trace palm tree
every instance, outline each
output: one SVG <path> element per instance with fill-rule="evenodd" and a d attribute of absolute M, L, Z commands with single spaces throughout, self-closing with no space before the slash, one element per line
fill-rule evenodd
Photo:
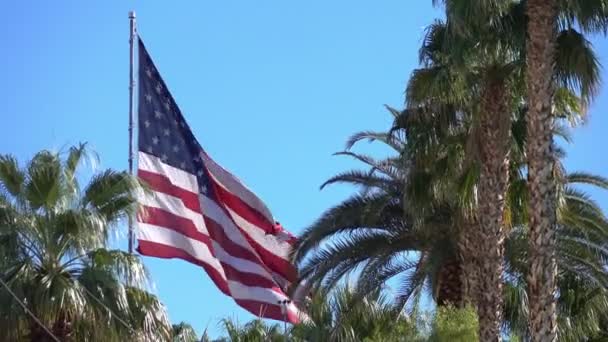
<path fill-rule="evenodd" d="M 189 324 L 185 322 L 179 322 L 181 323 L 172 325 L 172 330 L 173 342 L 197 342 L 199 341 L 197 337 L 193 327 Z"/>
<path fill-rule="evenodd" d="M 78 167 L 89 154 L 84 144 L 70 148 L 64 161 L 59 154 L 48 151 L 40 151 L 23 167 L 11 155 L 0 155 L 0 236 L 6 243 L 1 246 L 0 276 L 34 316 L 61 341 L 166 341 L 170 335 L 170 328 L 164 307 L 155 296 L 145 291 L 146 271 L 138 257 L 118 250 L 107 249 L 109 237 L 116 232 L 117 223 L 135 211 L 135 192 L 140 189 L 137 179 L 124 172 L 108 170 L 95 174 L 85 187 L 79 187 Z M 47 332 L 32 319 L 6 291 L 0 290 L 0 329 L 14 340 L 27 338 L 31 341 L 53 341 Z"/>
<path fill-rule="evenodd" d="M 267 324 L 261 319 L 256 319 L 241 325 L 229 319 L 222 319 L 221 324 L 228 337 L 220 339 L 217 341 L 236 342 L 281 342 L 285 341 L 285 337 L 278 324 Z"/>
<path fill-rule="evenodd" d="M 591 185 L 608 190 L 608 179 L 584 173 L 573 173 L 565 177 L 567 184 L 563 189 L 559 190 L 560 198 L 557 214 L 558 227 L 556 231 L 557 248 L 556 257 L 560 266 L 557 281 L 556 307 L 558 315 L 557 332 L 559 339 L 565 341 L 576 341 L 587 340 L 597 335 L 601 330 L 600 325 L 608 316 L 608 275 L 604 270 L 608 256 L 606 248 L 608 235 L 608 220 L 598 205 L 585 193 L 576 188 L 576 184 Z M 530 339 L 533 332 L 529 330 L 528 321 L 531 313 L 528 309 L 529 298 L 526 294 L 527 281 L 526 275 L 529 271 L 527 246 L 530 232 L 524 225 L 528 222 L 525 217 L 514 225 L 507 244 L 507 282 L 505 316 L 505 323 L 507 328 L 523 338 Z M 525 189 L 525 185 L 518 188 Z"/>
<path fill-rule="evenodd" d="M 230 319 L 224 319 L 220 322 L 226 336 L 214 341 L 235 342 L 282 342 L 286 340 L 297 342 L 330 342 L 334 341 L 347 342 L 365 341 L 369 342 L 392 341 L 406 341 L 410 342 L 423 341 L 423 334 L 418 327 L 419 322 L 413 322 L 401 315 L 391 302 L 377 290 L 362 297 L 350 286 L 341 286 L 331 291 L 319 290 L 307 299 L 306 304 L 308 319 L 293 326 L 287 330 L 287 337 L 277 324 L 270 324 L 263 320 L 255 319 L 244 324 L 240 324 Z"/>
<path fill-rule="evenodd" d="M 596 68 L 586 68 L 589 64 L 570 58 L 574 54 L 564 55 L 558 50 L 562 43 L 572 49 L 571 39 L 580 35 L 574 28 L 575 23 L 586 32 L 604 30 L 608 27 L 608 14 L 605 0 L 526 0 L 527 23 L 526 56 L 526 71 L 527 101 L 530 108 L 527 119 L 527 141 L 529 202 L 530 252 L 530 272 L 528 278 L 530 310 L 530 327 L 533 341 L 554 341 L 557 337 L 557 319 L 555 295 L 558 277 L 555 253 L 556 208 L 555 204 L 556 188 L 554 166 L 552 129 L 553 125 L 552 102 L 555 86 L 556 64 L 559 69 L 560 62 L 569 63 L 569 67 L 577 69 L 580 77 L 567 80 L 580 87 L 582 95 L 587 99 L 592 95 L 597 85 L 598 74 Z M 559 32 L 559 25 L 566 27 L 565 31 Z"/>
<path fill-rule="evenodd" d="M 502 308 L 502 283 L 504 244 L 506 236 L 503 219 L 509 182 L 511 151 L 511 129 L 512 115 L 520 105 L 521 87 L 518 81 L 522 66 L 520 51 L 514 48 L 516 35 L 509 31 L 512 27 L 503 25 L 501 18 L 481 17 L 476 24 L 465 27 L 470 31 L 462 32 L 459 25 L 472 13 L 462 1 L 446 1 L 446 22 L 437 21 L 429 28 L 420 52 L 422 67 L 413 72 L 406 91 L 407 108 L 433 108 L 439 105 L 452 107 L 469 125 L 466 161 L 468 168 L 478 174 L 475 182 L 476 194 L 472 201 L 474 210 L 463 232 L 460 252 L 462 260 L 471 263 L 465 266 L 471 299 L 477 305 L 480 321 L 480 339 L 485 340 L 498 340 L 500 336 L 500 327 Z M 497 3 L 491 9 L 502 13 L 504 9 Z"/>
<path fill-rule="evenodd" d="M 363 293 L 375 290 L 391 277 L 401 275 L 397 306 L 414 309 L 425 284 L 430 286 L 432 295 L 438 304 L 462 306 L 465 302 L 462 279 L 463 263 L 458 252 L 462 226 L 468 223 L 460 209 L 464 196 L 452 196 L 457 192 L 472 193 L 468 186 L 452 181 L 459 171 L 464 148 L 462 141 L 464 130 L 450 130 L 450 143 L 440 146 L 433 141 L 446 139 L 442 121 L 452 119 L 438 116 L 449 112 L 445 110 L 429 121 L 428 112 L 410 109 L 400 112 L 389 108 L 395 119 L 394 129 L 390 133 L 365 132 L 354 135 L 347 143 L 348 150 L 357 142 L 364 139 L 381 141 L 392 148 L 396 154 L 382 161 L 348 151 L 338 154 L 353 157 L 367 165 L 370 170 L 348 171 L 331 178 L 323 186 L 336 183 L 350 183 L 362 188 L 360 192 L 325 213 L 301 235 L 293 257 L 300 266 L 300 276 L 312 282 L 331 287 L 344 275 L 363 264 L 359 281 L 359 290 Z M 326 249 L 316 250 L 326 241 L 332 241 Z M 420 157 L 424 153 L 434 156 L 432 161 Z M 426 139 L 417 138 L 422 131 Z"/>
<path fill-rule="evenodd" d="M 291 341 L 338 341 L 345 342 L 366 341 L 370 342 L 391 341 L 423 341 L 422 335 L 415 323 L 398 314 L 392 303 L 378 291 L 374 291 L 360 298 L 354 289 L 348 286 L 342 286 L 331 292 L 318 291 L 313 295 L 308 305 L 309 320 L 305 321 L 294 326 L 291 331 Z"/>

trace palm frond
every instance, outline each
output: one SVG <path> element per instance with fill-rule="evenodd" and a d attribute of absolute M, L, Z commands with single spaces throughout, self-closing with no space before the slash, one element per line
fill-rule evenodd
<path fill-rule="evenodd" d="M 373 174 L 369 171 L 352 170 L 340 173 L 330 178 L 322 184 L 320 188 L 322 189 L 331 184 L 344 183 L 348 184 L 357 185 L 366 188 L 370 188 L 374 187 L 381 188 L 390 188 L 393 184 L 392 180 L 385 177 Z"/>
<path fill-rule="evenodd" d="M 119 250 L 109 250 L 102 248 L 90 251 L 87 255 L 89 261 L 93 267 L 95 267 L 109 270 L 127 283 L 133 286 L 146 287 L 148 283 L 149 275 L 142 261 L 138 256 Z"/>
<path fill-rule="evenodd" d="M 599 188 L 603 189 L 608 190 L 608 178 L 598 175 L 592 174 L 585 172 L 572 172 L 567 175 L 566 180 L 568 184 L 592 185 Z"/>
<path fill-rule="evenodd" d="M 79 166 L 82 162 L 82 159 L 91 156 L 93 152 L 90 152 L 86 143 L 81 143 L 76 146 L 72 146 L 69 148 L 63 169 L 67 189 L 66 190 L 67 192 L 71 192 L 73 196 L 77 196 L 79 189 L 78 181 L 76 177 L 76 173 Z"/>
<path fill-rule="evenodd" d="M 135 196 L 136 192 L 142 190 L 142 186 L 136 178 L 126 172 L 118 172 L 111 170 L 107 170 L 95 176 L 94 176 L 85 189 L 81 201 L 81 206 L 85 208 L 89 208 L 105 218 L 107 222 L 113 223 L 119 219 L 134 213 L 136 208 L 135 205 L 136 201 Z"/>
<path fill-rule="evenodd" d="M 56 206 L 61 205 L 60 201 L 62 193 L 62 179 L 61 164 L 57 154 L 47 151 L 43 151 L 36 154 L 27 167 L 27 181 L 25 187 L 25 195 L 30 206 L 35 210 L 43 208 L 49 211 L 54 210 Z"/>
<path fill-rule="evenodd" d="M 172 342 L 197 342 L 197 337 L 193 327 L 189 324 L 184 322 L 179 322 L 181 323 L 172 325 L 172 329 L 173 335 Z"/>
<path fill-rule="evenodd" d="M 375 255 L 387 254 L 391 251 L 405 251 L 409 249 L 415 249 L 416 241 L 401 239 L 397 241 L 393 240 L 392 234 L 380 231 L 368 231 L 352 234 L 347 238 L 341 238 L 334 239 L 330 245 L 324 247 L 317 251 L 299 267 L 301 277 L 308 280 L 312 283 L 316 283 L 322 280 L 328 275 L 332 269 L 338 268 L 342 265 L 347 264 L 353 269 Z"/>
<path fill-rule="evenodd" d="M 402 209 L 399 205 L 395 203 L 391 197 L 381 194 L 372 194 L 368 195 L 355 195 L 336 206 L 328 210 L 312 225 L 306 229 L 300 236 L 298 240 L 298 245 L 295 247 L 292 258 L 295 262 L 299 263 L 307 254 L 313 250 L 328 238 L 336 234 L 347 231 L 355 231 L 367 228 L 377 228 L 381 229 L 387 225 L 392 225 L 391 218 L 396 214 L 400 213 Z"/>
<path fill-rule="evenodd" d="M 399 151 L 403 148 L 403 143 L 397 139 L 392 135 L 386 132 L 362 131 L 355 134 L 349 137 L 345 145 L 345 150 L 349 150 L 353 148 L 356 144 L 364 140 L 366 140 L 371 143 L 372 142 L 379 141 L 390 147 L 395 151 Z"/>
<path fill-rule="evenodd" d="M 11 195 L 17 198 L 21 196 L 23 191 L 24 183 L 26 178 L 26 174 L 21 169 L 15 157 L 11 155 L 0 155 L 0 189 L 7 191 Z"/>
<path fill-rule="evenodd" d="M 608 27 L 608 5 L 605 0 L 587 0 L 583 1 L 569 0 L 558 0 L 558 5 L 560 9 L 560 23 L 561 27 L 566 28 L 577 26 L 581 27 L 585 33 L 595 33 L 600 32 L 606 34 Z"/>
<path fill-rule="evenodd" d="M 560 86 L 577 91 L 580 96 L 583 103 L 589 103 L 596 95 L 598 91 L 600 83 L 600 72 L 601 66 L 598 58 L 595 53 L 591 43 L 579 32 L 573 28 L 569 28 L 560 32 L 557 38 L 555 65 L 556 78 Z"/>
<path fill-rule="evenodd" d="M 169 321 L 166 309 L 159 299 L 154 295 L 135 287 L 127 287 L 126 291 L 130 309 L 132 326 L 137 328 L 135 330 L 138 341 L 142 341 L 161 342 L 170 340 L 171 334 L 171 325 Z"/>

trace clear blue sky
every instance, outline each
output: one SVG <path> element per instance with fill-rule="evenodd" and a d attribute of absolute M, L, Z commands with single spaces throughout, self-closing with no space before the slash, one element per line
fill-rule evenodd
<path fill-rule="evenodd" d="M 137 10 L 139 31 L 160 72 L 201 143 L 218 161 L 245 181 L 268 205 L 285 227 L 297 233 L 329 206 L 336 203 L 353 190 L 347 187 L 335 187 L 320 192 L 318 186 L 331 175 L 354 164 L 330 155 L 342 148 L 346 138 L 357 130 L 386 128 L 390 119 L 382 105 L 402 106 L 404 86 L 410 72 L 417 64 L 417 52 L 424 26 L 440 15 L 429 0 L 417 1 L 394 0 L 381 2 L 359 1 L 184 1 L 92 1 L 15 1 L 5 3 L 0 14 L 0 41 L 4 42 L 0 59 L 2 119 L 3 129 L 0 135 L 0 153 L 11 153 L 24 160 L 40 149 L 57 149 L 85 140 L 100 154 L 103 168 L 127 169 L 128 51 L 128 10 Z M 201 332 L 207 325 L 213 336 L 217 334 L 217 320 L 228 315 L 243 321 L 253 318 L 216 289 L 201 269 L 181 261 L 145 258 L 159 295 L 167 306 L 172 321 L 188 321 Z M 608 175 L 607 95 L 604 89 L 591 109 L 590 123 L 576 131 L 574 145 L 568 148 L 567 166 L 571 170 L 585 170 Z M 598 39 L 596 45 L 602 61 L 608 60 L 608 44 Z M 593 193 L 606 209 L 608 202 L 607 194 Z"/>

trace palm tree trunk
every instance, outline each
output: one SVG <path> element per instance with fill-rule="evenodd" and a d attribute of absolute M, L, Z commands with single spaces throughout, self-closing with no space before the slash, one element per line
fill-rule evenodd
<path fill-rule="evenodd" d="M 480 278 L 478 301 L 478 308 L 480 335 L 480 341 L 500 341 L 500 329 L 502 318 L 503 295 L 502 291 L 503 285 L 502 277 L 505 234 L 503 224 L 503 218 L 509 171 L 510 119 L 506 104 L 505 83 L 502 79 L 489 78 L 486 82 L 481 101 L 480 134 L 480 155 L 481 165 L 479 185 L 479 218 L 478 243 L 480 250 L 479 256 Z"/>
<path fill-rule="evenodd" d="M 53 324 L 50 330 L 56 338 L 63 342 L 67 342 L 71 341 L 72 331 L 72 324 L 70 319 L 64 314 L 60 312 L 59 316 Z M 47 331 L 40 326 L 37 322 L 31 321 L 30 326 L 29 340 L 32 342 L 55 342 L 55 340 L 49 335 Z"/>
<path fill-rule="evenodd" d="M 527 120 L 527 144 L 529 205 L 528 210 L 530 235 L 529 242 L 530 270 L 528 276 L 529 318 L 529 330 L 533 341 L 557 341 L 556 288 L 557 266 L 555 259 L 555 238 L 554 231 L 556 219 L 556 186 L 554 180 L 554 162 L 552 134 L 553 122 L 551 111 L 553 91 L 552 81 L 557 19 L 557 5 L 555 0 L 529 0 L 527 4 L 528 26 L 528 39 L 526 43 L 527 80 L 529 109 Z"/>
<path fill-rule="evenodd" d="M 440 268 L 438 276 L 438 285 L 436 300 L 438 305 L 441 306 L 452 305 L 456 307 L 462 307 L 463 303 L 463 290 L 461 278 L 462 270 L 462 264 L 460 260 L 456 258 L 447 262 Z"/>
<path fill-rule="evenodd" d="M 462 305 L 470 304 L 477 309 L 478 299 L 480 279 L 480 275 L 478 255 L 478 247 L 477 243 L 480 239 L 476 237 L 478 231 L 479 223 L 474 218 L 465 218 L 463 225 L 463 229 L 460 233 L 458 244 L 459 257 L 461 264 L 460 282 L 462 287 Z"/>
<path fill-rule="evenodd" d="M 72 323 L 68 316 L 62 312 L 57 319 L 53 325 L 52 330 L 55 336 L 59 338 L 61 342 L 66 342 L 71 341 L 72 331 Z"/>

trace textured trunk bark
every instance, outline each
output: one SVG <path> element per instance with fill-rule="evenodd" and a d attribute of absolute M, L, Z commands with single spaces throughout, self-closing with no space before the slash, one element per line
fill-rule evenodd
<path fill-rule="evenodd" d="M 502 294 L 503 282 L 502 277 L 505 234 L 503 224 L 504 207 L 508 181 L 510 142 L 510 113 L 507 108 L 507 103 L 504 80 L 489 78 L 486 82 L 481 101 L 480 134 L 480 153 L 481 165 L 479 185 L 479 226 L 478 235 L 480 278 L 478 301 L 478 308 L 480 335 L 480 341 L 501 341 L 500 329 L 502 320 L 503 292 Z"/>
<path fill-rule="evenodd" d="M 452 305 L 456 307 L 462 307 L 463 301 L 463 291 L 461 279 L 462 267 L 460 260 L 456 259 L 448 262 L 441 267 L 438 276 L 438 286 L 436 299 L 438 306 L 443 306 Z"/>
<path fill-rule="evenodd" d="M 60 316 L 53 324 L 50 330 L 59 340 L 63 342 L 68 342 L 73 340 L 71 338 L 72 334 L 72 324 L 70 320 L 64 315 L 60 313 Z M 32 342 L 55 342 L 55 340 L 41 327 L 36 323 L 32 321 L 30 324 L 30 329 L 29 340 Z"/>
<path fill-rule="evenodd" d="M 530 234 L 529 243 L 530 269 L 528 276 L 529 318 L 529 329 L 532 341 L 557 341 L 556 287 L 557 267 L 555 259 L 555 238 L 554 231 L 556 219 L 556 191 L 554 179 L 553 130 L 553 120 L 551 111 L 553 92 L 552 79 L 553 75 L 557 16 L 557 5 L 555 0 L 529 0 L 527 4 L 528 34 L 526 45 L 526 72 L 529 109 L 527 120 L 527 144 L 529 205 L 528 209 Z"/>
<path fill-rule="evenodd" d="M 63 314 L 60 314 L 60 316 L 54 323 L 52 328 L 53 334 L 57 337 L 63 342 L 67 342 L 72 341 L 72 323 L 70 319 Z"/>
<path fill-rule="evenodd" d="M 464 223 L 464 229 L 461 231 L 458 244 L 459 254 L 462 269 L 460 282 L 462 287 L 462 298 L 463 304 L 470 304 L 476 309 L 478 304 L 478 299 L 480 279 L 480 273 L 478 256 L 478 241 L 481 241 L 477 236 L 479 224 L 476 220 L 468 217 Z"/>

